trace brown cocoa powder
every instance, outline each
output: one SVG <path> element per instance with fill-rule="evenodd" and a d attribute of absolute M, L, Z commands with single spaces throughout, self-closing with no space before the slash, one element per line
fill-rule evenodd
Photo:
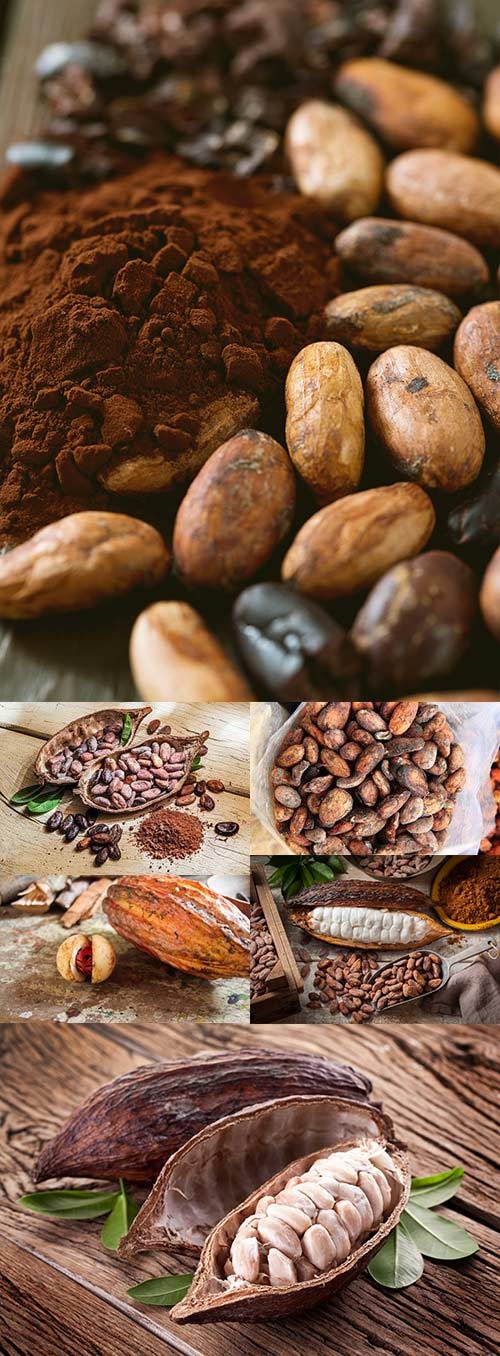
<path fill-rule="evenodd" d="M 484 923 L 500 915 L 500 859 L 497 855 L 489 857 L 470 858 L 455 864 L 450 872 L 441 882 L 439 892 L 439 901 L 450 918 L 458 922 L 469 924 Z"/>
<path fill-rule="evenodd" d="M 135 835 L 135 839 L 140 849 L 156 860 L 164 859 L 175 860 L 191 856 L 198 851 L 201 846 L 204 834 L 204 825 L 197 817 L 186 812 L 164 809 L 145 816 L 142 820 Z"/>
<path fill-rule="evenodd" d="M 18 172 L 5 176 L 0 200 L 0 350 L 3 358 L 0 404 L 0 539 L 20 540 L 45 523 L 83 507 L 119 507 L 131 460 L 153 465 L 150 492 L 157 493 L 156 466 L 176 485 L 191 479 L 204 458 L 232 431 L 256 421 L 278 390 L 297 350 L 320 330 L 322 306 L 335 289 L 336 264 L 330 257 L 334 228 L 330 219 L 298 198 L 272 191 L 264 178 L 243 184 L 225 175 L 188 167 L 171 157 L 161 156 L 109 184 L 84 190 L 40 191 Z"/>

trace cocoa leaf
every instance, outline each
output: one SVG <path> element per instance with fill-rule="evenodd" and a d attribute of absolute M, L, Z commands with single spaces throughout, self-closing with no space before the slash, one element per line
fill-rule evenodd
<path fill-rule="evenodd" d="M 127 711 L 124 716 L 122 731 L 120 737 L 120 745 L 122 746 L 126 745 L 130 738 L 133 727 L 133 722 L 130 715 Z"/>
<path fill-rule="evenodd" d="M 116 1251 L 120 1241 L 127 1233 L 138 1212 L 138 1205 L 128 1193 L 122 1179 L 120 1179 L 120 1191 L 117 1197 L 113 1208 L 106 1221 L 101 1232 L 101 1243 L 109 1250 Z"/>
<path fill-rule="evenodd" d="M 399 1223 L 387 1239 L 382 1247 L 369 1264 L 368 1271 L 373 1280 L 378 1284 L 386 1288 L 398 1290 L 408 1287 L 418 1281 L 423 1273 L 424 1261 L 419 1249 L 407 1232 L 403 1224 Z"/>
<path fill-rule="evenodd" d="M 458 1190 L 465 1170 L 461 1167 L 457 1166 L 441 1173 L 421 1178 L 412 1178 L 412 1184 L 410 1196 L 410 1200 L 427 1207 L 436 1206 L 451 1198 Z"/>
<path fill-rule="evenodd" d="M 110 1213 L 119 1199 L 119 1193 L 110 1191 L 49 1189 L 24 1195 L 18 1203 L 22 1208 L 48 1217 L 66 1220 L 90 1220 Z"/>
<path fill-rule="evenodd" d="M 478 1245 L 469 1233 L 451 1221 L 411 1201 L 403 1212 L 402 1220 L 409 1235 L 424 1256 L 443 1261 L 456 1261 L 471 1255 L 478 1251 Z"/>
<path fill-rule="evenodd" d="M 127 1292 L 132 1299 L 142 1304 L 166 1307 L 172 1307 L 183 1299 L 189 1291 L 195 1273 L 189 1273 L 181 1276 L 163 1276 L 146 1281 L 130 1288 Z"/>

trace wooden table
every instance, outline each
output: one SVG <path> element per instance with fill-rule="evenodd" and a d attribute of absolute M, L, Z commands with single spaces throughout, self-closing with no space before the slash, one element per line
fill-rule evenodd
<path fill-rule="evenodd" d="M 42 876 L 57 873 L 79 875 L 92 867 L 92 858 L 75 853 L 75 844 L 66 844 L 61 835 L 44 832 L 40 817 L 28 816 L 23 807 L 13 807 L 8 802 L 16 790 L 35 781 L 32 765 L 43 742 L 79 715 L 102 708 L 103 701 L 80 704 L 62 702 L 46 704 L 22 702 L 0 703 L 0 875 L 15 875 L 32 870 Z M 174 733 L 192 735 L 210 729 L 209 752 L 202 762 L 205 775 L 223 781 L 226 791 L 216 797 L 216 809 L 201 816 L 206 825 L 204 839 L 198 852 L 174 865 L 174 871 L 183 875 L 248 874 L 250 808 L 249 797 L 248 704 L 223 703 L 207 706 L 167 702 L 154 705 L 152 716 L 168 720 Z M 149 859 L 139 848 L 135 838 L 139 816 L 106 816 L 106 822 L 122 823 L 120 874 L 161 874 L 162 870 L 172 870 L 172 862 Z M 220 820 L 237 821 L 240 825 L 239 834 L 223 840 L 214 833 L 213 824 Z M 84 808 L 69 788 L 63 803 L 66 813 Z M 133 742 L 141 742 L 141 726 Z M 100 869 L 104 875 L 109 874 L 109 866 Z"/>
<path fill-rule="evenodd" d="M 421 1026 L 410 1035 L 401 1029 L 356 1032 L 256 1027 L 244 1035 L 233 1027 L 189 1027 L 52 1029 L 43 1024 L 7 1025 L 0 1027 L 2 1078 L 0 1089 L 0 1350 L 7 1356 L 119 1356 L 125 1351 L 138 1356 L 159 1356 L 168 1351 L 188 1356 L 291 1356 L 303 1351 L 323 1351 L 326 1356 L 480 1356 L 493 1356 L 498 1349 L 500 1209 L 498 1187 L 498 1116 L 500 1100 L 500 1039 L 497 1029 Z M 361 1066 L 373 1079 L 375 1097 L 381 1099 L 408 1144 L 416 1174 L 432 1172 L 459 1162 L 466 1168 L 460 1196 L 440 1211 L 470 1230 L 481 1247 L 477 1255 L 452 1267 L 427 1260 L 420 1283 L 398 1294 L 381 1290 L 363 1276 L 330 1303 L 301 1318 L 270 1324 L 175 1327 L 166 1310 L 135 1307 L 127 1296 L 127 1287 L 151 1276 L 188 1270 L 185 1260 L 156 1252 L 124 1265 L 99 1244 L 100 1223 L 61 1225 L 18 1211 L 15 1200 L 30 1187 L 31 1167 L 41 1146 L 86 1095 L 104 1081 L 148 1061 L 192 1054 L 202 1049 L 224 1050 L 241 1044 L 317 1051 Z"/>

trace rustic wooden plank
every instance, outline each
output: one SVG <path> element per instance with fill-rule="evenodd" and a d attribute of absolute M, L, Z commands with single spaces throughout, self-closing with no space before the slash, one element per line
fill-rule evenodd
<path fill-rule="evenodd" d="M 201 816 L 206 826 L 204 840 L 199 851 L 182 862 L 182 874 L 205 876 L 215 874 L 248 875 L 250 810 L 248 782 L 249 774 L 248 732 L 249 708 L 245 703 L 215 703 L 210 706 L 168 703 L 155 704 L 154 715 L 168 720 L 175 733 L 191 735 L 210 729 L 209 752 L 203 764 L 205 774 L 223 782 L 227 790 L 217 797 L 214 811 Z M 8 803 L 15 790 L 34 781 L 33 765 L 42 743 L 76 716 L 103 707 L 101 701 L 86 703 L 1 703 L 0 711 L 0 874 L 15 875 L 29 868 L 41 876 L 53 874 L 81 874 L 82 864 L 73 844 L 66 844 L 60 836 L 44 833 L 42 817 L 28 817 L 23 807 L 13 807 Z M 107 821 L 122 823 L 120 874 L 159 874 L 169 866 L 168 861 L 153 861 L 140 850 L 134 839 L 140 816 L 106 816 Z M 232 838 L 222 839 L 209 827 L 219 820 L 234 820 L 240 824 L 240 832 Z M 66 813 L 81 809 L 81 804 L 69 788 L 63 801 Z M 135 742 L 140 742 L 140 731 Z"/>

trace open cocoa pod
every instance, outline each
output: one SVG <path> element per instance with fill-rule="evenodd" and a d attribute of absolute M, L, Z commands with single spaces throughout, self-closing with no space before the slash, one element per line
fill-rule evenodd
<path fill-rule="evenodd" d="M 179 795 L 189 775 L 193 763 L 209 736 L 208 730 L 196 736 L 176 736 L 170 732 L 170 727 L 165 727 L 150 738 L 130 748 L 123 747 L 104 755 L 90 764 L 81 776 L 78 785 L 78 795 L 85 804 L 107 814 L 137 814 Z M 135 779 L 131 783 L 119 780 L 132 775 Z M 148 780 L 151 773 L 152 781 Z"/>
<path fill-rule="evenodd" d="M 299 1157 L 264 1183 L 213 1227 L 205 1243 L 189 1295 L 171 1310 L 171 1319 L 179 1324 L 277 1319 L 307 1310 L 324 1301 L 355 1278 L 377 1252 L 400 1218 L 410 1192 L 411 1172 L 405 1148 L 395 1139 L 392 1124 L 380 1114 L 380 1132 L 374 1135 L 357 1130 L 354 1136 Z M 256 1134 L 251 1138 L 253 1155 L 265 1151 Z M 201 1190 L 202 1170 L 196 1181 Z M 242 1145 L 241 1154 L 244 1159 L 246 1146 Z"/>
<path fill-rule="evenodd" d="M 233 1114 L 273 1096 L 283 1097 L 314 1092 L 350 1101 L 367 1102 L 372 1086 L 369 1078 L 352 1068 L 316 1054 L 269 1049 L 243 1048 L 218 1054 L 206 1052 L 191 1058 L 142 1066 L 99 1087 L 72 1113 L 58 1134 L 43 1147 L 35 1167 L 34 1181 L 65 1177 L 153 1182 L 169 1156 L 200 1131 L 224 1115 Z"/>
<path fill-rule="evenodd" d="M 41 782 L 63 785 L 74 785 L 79 782 L 85 767 L 91 769 L 96 761 L 110 752 L 112 748 L 118 748 L 122 751 L 129 747 L 141 723 L 152 711 L 151 705 L 132 709 L 111 708 L 93 712 L 76 719 L 65 726 L 41 747 L 34 765 L 35 774 Z M 110 743 L 103 754 L 101 742 L 108 730 Z M 97 748 L 86 748 L 80 755 L 76 752 L 89 742 Z M 120 742 L 124 731 L 125 721 L 127 721 L 127 738 Z M 74 762 L 78 765 L 72 772 Z M 111 734 L 115 737 L 111 744 Z"/>
<path fill-rule="evenodd" d="M 294 924 L 322 942 L 343 947 L 373 950 L 405 950 L 430 944 L 452 935 L 451 930 L 443 927 L 426 914 L 396 908 L 382 909 L 371 906 L 347 907 L 340 905 L 326 905 L 307 910 L 299 908 L 289 910 L 289 917 Z"/>
<path fill-rule="evenodd" d="M 199 881 L 173 877 L 139 877 L 120 877 L 110 886 L 103 909 L 112 925 L 120 935 L 143 951 L 183 972 L 209 979 L 241 976 L 248 978 L 250 971 L 250 922 L 240 909 L 225 897 L 218 895 Z"/>
<path fill-rule="evenodd" d="M 223 1117 L 202 1130 L 169 1158 L 119 1248 L 120 1256 L 127 1257 L 158 1247 L 199 1255 L 211 1230 L 247 1196 L 299 1156 L 316 1153 L 327 1144 L 340 1143 L 354 1137 L 376 1137 L 388 1131 L 389 1122 L 378 1108 L 355 1100 L 325 1095 L 300 1095 L 296 1094 L 253 1106 Z"/>

